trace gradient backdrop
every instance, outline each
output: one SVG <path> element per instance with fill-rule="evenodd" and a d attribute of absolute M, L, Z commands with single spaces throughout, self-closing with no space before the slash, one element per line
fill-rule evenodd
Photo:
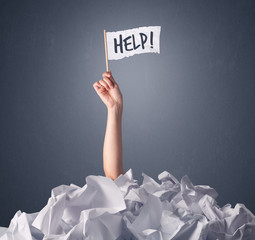
<path fill-rule="evenodd" d="M 165 1 L 102 1 L 68 0 L 14 1 L 0 0 L 0 207 L 0 226 L 8 226 L 11 219 L 18 210 L 30 213 L 39 211 L 46 205 L 51 189 L 59 185 L 73 183 L 83 187 L 86 175 L 103 175 L 102 155 L 107 113 L 107 109 L 93 89 L 93 83 L 99 80 L 105 69 L 103 30 L 114 31 L 144 26 L 161 25 L 161 53 L 137 55 L 117 61 L 110 61 L 110 68 L 121 89 L 124 99 L 123 126 L 123 158 L 125 171 L 132 168 L 135 179 L 142 183 L 142 171 L 157 180 L 158 174 L 165 170 L 171 173 L 179 179 L 187 174 L 195 185 L 210 185 L 220 194 L 217 200 L 219 207 L 229 203 L 234 207 L 236 203 L 244 203 L 254 214 L 255 210 L 255 113 L 254 109 L 255 101 L 255 2 L 251 0 L 243 1 L 191 1 L 187 0 Z"/>

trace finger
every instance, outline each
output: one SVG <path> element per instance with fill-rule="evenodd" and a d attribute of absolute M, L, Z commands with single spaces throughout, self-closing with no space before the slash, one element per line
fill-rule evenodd
<path fill-rule="evenodd" d="M 114 85 L 115 83 L 118 87 L 118 85 L 113 76 L 112 75 L 111 71 L 110 73 L 110 77 L 109 77 L 113 83 Z"/>
<path fill-rule="evenodd" d="M 96 92 L 102 91 L 101 90 L 101 89 L 99 85 L 95 84 L 93 86 Z"/>
<path fill-rule="evenodd" d="M 110 75 L 112 75 L 111 71 L 107 71 L 109 72 L 105 72 L 101 75 L 104 77 L 110 77 Z"/>
<path fill-rule="evenodd" d="M 106 72 L 101 75 L 104 77 L 108 77 L 112 82 L 114 86 L 116 84 L 118 86 L 117 82 L 115 80 L 112 75 L 111 71 L 107 72 Z"/>
<path fill-rule="evenodd" d="M 105 91 L 105 87 L 100 84 L 99 82 L 95 82 L 93 85 L 94 88 L 97 92 L 101 93 Z"/>
<path fill-rule="evenodd" d="M 102 74 L 103 78 L 107 77 L 108 78 L 113 79 L 111 71 L 107 71 L 109 72 L 105 72 Z M 115 81 L 114 80 L 114 82 L 115 82 Z"/>
<path fill-rule="evenodd" d="M 113 85 L 118 87 L 118 85 L 114 78 L 111 76 L 110 78 L 113 84 Z"/>
<path fill-rule="evenodd" d="M 110 88 L 105 81 L 101 79 L 99 82 L 102 86 L 109 90 L 110 90 Z"/>
<path fill-rule="evenodd" d="M 93 87 L 96 88 L 100 88 L 101 86 L 101 84 L 100 83 L 96 81 L 95 83 L 94 81 Z"/>
<path fill-rule="evenodd" d="M 102 79 L 108 84 L 109 88 L 113 88 L 114 86 L 113 82 L 109 79 L 109 78 L 105 77 Z"/>
<path fill-rule="evenodd" d="M 98 81 L 94 82 L 93 87 L 99 87 L 101 85 L 97 82 Z"/>
<path fill-rule="evenodd" d="M 98 94 L 100 94 L 102 92 L 102 88 L 100 88 L 99 84 L 95 83 L 94 82 L 93 86 L 95 90 L 97 93 Z"/>

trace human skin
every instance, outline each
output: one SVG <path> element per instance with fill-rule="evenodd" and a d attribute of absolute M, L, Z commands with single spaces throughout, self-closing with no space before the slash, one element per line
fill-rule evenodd
<path fill-rule="evenodd" d="M 117 83 L 113 77 L 111 71 L 109 71 L 102 74 L 103 79 L 98 81 L 94 82 L 93 86 L 96 92 L 106 106 L 107 108 L 107 121 L 104 141 L 103 150 L 103 165 L 105 176 L 115 180 L 120 174 L 124 174 L 123 166 L 122 153 L 122 123 L 123 101 L 123 97 L 119 87 Z"/>

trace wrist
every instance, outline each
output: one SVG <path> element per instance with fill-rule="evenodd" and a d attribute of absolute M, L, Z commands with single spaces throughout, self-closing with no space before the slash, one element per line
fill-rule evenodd
<path fill-rule="evenodd" d="M 123 110 L 123 105 L 117 104 L 114 105 L 110 107 L 107 107 L 109 113 L 111 113 L 122 114 Z"/>

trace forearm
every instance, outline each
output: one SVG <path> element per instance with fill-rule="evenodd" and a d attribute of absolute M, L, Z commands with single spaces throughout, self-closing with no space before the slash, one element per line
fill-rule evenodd
<path fill-rule="evenodd" d="M 123 166 L 122 153 L 122 114 L 123 108 L 121 107 L 115 107 L 113 108 L 108 108 L 107 122 L 103 149 L 103 162 L 104 170 L 106 177 L 109 177 L 114 180 L 115 179 L 121 174 L 124 174 Z"/>

